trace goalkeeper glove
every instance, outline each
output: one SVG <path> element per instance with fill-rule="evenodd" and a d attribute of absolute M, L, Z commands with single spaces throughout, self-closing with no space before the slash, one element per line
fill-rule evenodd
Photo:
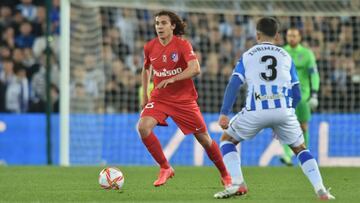
<path fill-rule="evenodd" d="M 309 105 L 312 110 L 315 110 L 317 108 L 318 104 L 318 97 L 316 92 L 312 92 L 314 93 L 311 93 L 311 96 L 309 100 L 308 101 Z"/>

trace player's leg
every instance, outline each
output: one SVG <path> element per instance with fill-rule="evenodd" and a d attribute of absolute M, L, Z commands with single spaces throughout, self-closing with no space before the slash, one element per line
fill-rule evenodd
<path fill-rule="evenodd" d="M 232 182 L 232 184 L 235 184 L 239 185 L 244 182 L 243 175 L 241 169 L 240 157 L 239 153 L 236 148 L 236 146 L 239 142 L 230 136 L 225 132 L 224 132 L 220 139 L 220 147 L 223 157 L 224 162 L 231 176 Z"/>
<path fill-rule="evenodd" d="M 310 152 L 306 147 L 304 143 L 304 139 L 300 125 L 294 113 L 293 115 L 289 109 L 287 114 L 283 113 L 283 118 L 280 122 L 273 126 L 273 128 L 279 139 L 282 144 L 288 144 L 291 148 L 294 153 L 297 157 L 301 165 L 302 170 L 309 180 L 314 188 L 315 192 L 318 194 L 319 198 L 325 198 L 325 195 L 329 199 L 333 198 L 330 193 L 326 190 L 323 184 L 322 178 L 316 161 Z"/>
<path fill-rule="evenodd" d="M 308 122 L 310 121 L 311 117 L 311 109 L 308 103 L 308 101 L 303 101 L 305 102 L 300 102 L 300 107 L 299 105 L 296 109 L 296 115 L 300 124 L 304 137 L 305 141 L 305 145 L 308 149 L 309 147 L 309 137 Z"/>
<path fill-rule="evenodd" d="M 310 108 L 307 101 L 306 100 L 301 100 L 296 108 L 296 115 L 298 120 L 301 124 L 301 126 L 305 140 L 306 146 L 308 146 L 308 142 L 309 138 L 307 128 L 307 123 L 310 119 L 311 113 Z M 280 157 L 280 161 L 284 164 L 288 166 L 292 166 L 293 165 L 292 160 L 294 154 L 290 147 L 287 145 L 283 145 L 284 154 Z M 304 129 L 303 127 L 304 124 Z"/>
<path fill-rule="evenodd" d="M 214 195 L 215 198 L 227 198 L 236 195 L 245 195 L 248 191 L 243 175 L 241 167 L 241 160 L 240 155 L 236 148 L 236 145 L 246 139 L 250 139 L 254 136 L 266 125 L 266 121 L 262 121 L 266 117 L 255 115 L 254 112 L 250 112 L 243 110 L 230 120 L 229 128 L 225 130 L 221 138 L 220 147 L 223 155 L 223 159 L 227 169 L 231 176 L 233 182 L 232 187 L 228 187 L 223 191 L 219 192 Z"/>
<path fill-rule="evenodd" d="M 319 199 L 324 200 L 325 200 L 335 199 L 336 198 L 332 195 L 330 193 L 325 187 L 323 183 L 322 177 L 317 163 L 313 156 L 312 155 L 309 150 L 306 149 L 305 144 L 305 143 L 300 144 L 296 143 L 295 143 L 291 145 L 290 146 L 294 153 L 297 157 L 301 164 L 301 167 L 303 172 L 307 177 L 311 183 Z"/>
<path fill-rule="evenodd" d="M 283 145 L 284 154 L 280 157 L 280 162 L 287 166 L 293 166 L 292 160 L 293 152 L 289 146 L 287 145 Z"/>
<path fill-rule="evenodd" d="M 215 165 L 220 172 L 222 181 L 224 185 L 231 184 L 231 180 L 230 176 L 227 171 L 222 159 L 221 153 L 217 144 L 215 141 L 213 141 L 209 134 L 203 117 L 200 111 L 200 109 L 196 101 L 190 101 L 190 102 L 178 104 L 174 105 L 173 103 L 169 104 L 173 107 L 170 112 L 167 112 L 168 114 L 174 121 L 182 131 L 185 134 L 193 134 L 198 141 L 204 148 L 207 154 L 210 159 Z"/>
<path fill-rule="evenodd" d="M 199 143 L 203 146 L 207 154 L 211 161 L 212 161 L 219 171 L 221 175 L 222 182 L 225 187 L 231 185 L 231 178 L 226 168 L 222 158 L 221 153 L 217 144 L 214 140 L 212 140 L 207 131 L 202 133 L 194 133 L 195 138 L 197 139 Z"/>
<path fill-rule="evenodd" d="M 304 142 L 306 147 L 309 148 L 309 137 L 308 122 L 306 121 L 302 122 L 300 122 L 300 126 L 303 132 L 304 136 Z"/>
<path fill-rule="evenodd" d="M 170 165 L 163 152 L 160 142 L 156 136 L 153 132 L 154 127 L 159 124 L 166 125 L 165 120 L 167 115 L 162 114 L 161 111 L 156 110 L 152 104 L 150 107 L 153 108 L 145 108 L 142 113 L 138 125 L 138 131 L 143 142 L 149 152 L 154 159 L 160 166 L 160 170 L 158 178 L 154 183 L 154 186 L 159 186 L 165 184 L 168 179 L 174 176 L 174 171 Z"/>
<path fill-rule="evenodd" d="M 236 146 L 239 142 L 239 141 L 233 138 L 225 132 L 224 132 L 220 139 L 221 142 L 220 147 L 223 155 L 223 159 L 227 169 L 229 172 L 231 176 L 232 182 L 231 186 L 226 187 L 226 189 L 215 194 L 214 195 L 215 198 L 219 199 L 228 198 L 235 195 L 242 195 L 246 194 L 248 190 L 244 180 L 241 168 L 241 161 L 239 153 L 236 148 Z"/>
<path fill-rule="evenodd" d="M 157 121 L 154 118 L 150 117 L 142 117 L 139 122 L 138 126 L 138 130 L 140 134 L 142 141 L 152 156 L 160 166 L 162 168 L 170 168 L 170 166 L 167 160 L 164 155 L 161 145 L 158 139 L 153 132 L 153 128 L 157 125 Z"/>
<path fill-rule="evenodd" d="M 221 143 L 221 150 L 223 155 L 223 159 L 226 166 L 231 176 L 233 185 L 237 185 L 241 186 L 238 191 L 240 195 L 247 193 L 247 189 L 243 175 L 241 167 L 241 159 L 240 154 L 236 148 L 239 142 L 243 141 L 241 138 L 240 141 L 235 139 L 229 135 L 225 132 L 224 132 L 220 139 Z"/>

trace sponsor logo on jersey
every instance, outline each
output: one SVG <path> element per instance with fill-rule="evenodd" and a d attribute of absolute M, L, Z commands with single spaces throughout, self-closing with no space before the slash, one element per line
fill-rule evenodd
<path fill-rule="evenodd" d="M 177 62 L 179 58 L 178 59 L 178 54 L 175 52 L 171 53 L 170 57 L 171 55 L 171 59 L 173 62 Z"/>
<path fill-rule="evenodd" d="M 173 69 L 171 70 L 167 70 L 164 68 L 161 72 L 154 70 L 154 75 L 158 77 L 164 77 L 173 76 L 178 74 L 182 72 L 182 68 L 178 67 L 180 68 Z"/>
<path fill-rule="evenodd" d="M 258 100 L 262 100 L 260 101 L 267 100 L 274 100 L 279 99 L 284 97 L 284 95 L 282 94 L 265 95 L 260 95 L 260 94 L 255 92 L 254 95 L 255 95 L 255 99 Z"/>

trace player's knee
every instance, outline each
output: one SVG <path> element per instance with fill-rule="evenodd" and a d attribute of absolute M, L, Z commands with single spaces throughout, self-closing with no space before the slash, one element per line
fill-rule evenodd
<path fill-rule="evenodd" d="M 294 153 L 296 155 L 300 153 L 301 151 L 306 150 L 306 147 L 304 143 L 303 143 L 298 146 L 290 146 L 290 147 Z"/>
<path fill-rule="evenodd" d="M 209 134 L 206 132 L 207 133 L 194 134 L 196 139 L 198 140 L 198 141 L 205 149 L 211 146 L 212 142 L 212 140 Z"/>
<path fill-rule="evenodd" d="M 236 144 L 239 142 L 227 134 L 225 132 L 220 138 L 220 142 L 227 141 L 232 142 L 232 143 Z"/>
<path fill-rule="evenodd" d="M 224 134 L 220 137 L 220 141 L 228 141 L 229 138 L 228 137 L 226 134 Z"/>
<path fill-rule="evenodd" d="M 145 137 L 150 134 L 151 130 L 151 127 L 144 122 L 140 121 L 137 127 L 138 131 L 142 137 Z"/>
<path fill-rule="evenodd" d="M 154 118 L 150 117 L 144 117 L 146 118 L 141 118 L 139 122 L 137 127 L 138 131 L 140 134 L 142 138 L 143 138 L 149 135 L 153 129 L 157 124 L 157 122 Z"/>

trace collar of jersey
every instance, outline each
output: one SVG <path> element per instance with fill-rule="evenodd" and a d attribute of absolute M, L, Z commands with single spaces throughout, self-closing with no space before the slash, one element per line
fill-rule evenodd
<path fill-rule="evenodd" d="M 288 43 L 289 48 L 292 50 L 297 51 L 301 49 L 302 49 L 302 45 L 300 44 L 299 44 L 294 48 L 292 48 Z"/>
<path fill-rule="evenodd" d="M 265 41 L 266 42 L 262 42 L 259 44 L 266 44 L 275 45 L 273 43 Z"/>
<path fill-rule="evenodd" d="M 173 35 L 172 39 L 170 40 L 168 44 L 165 45 L 161 44 L 160 40 L 157 36 L 158 43 L 163 47 L 166 47 L 170 45 L 174 40 L 176 36 L 177 35 Z"/>

